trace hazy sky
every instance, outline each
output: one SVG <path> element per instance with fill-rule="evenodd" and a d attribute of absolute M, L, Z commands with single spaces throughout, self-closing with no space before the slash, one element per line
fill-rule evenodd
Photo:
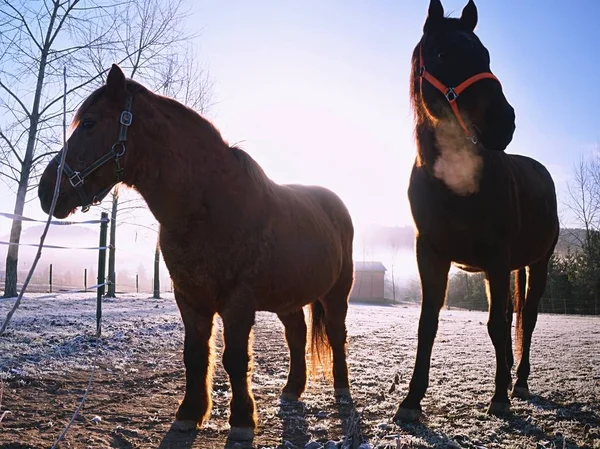
<path fill-rule="evenodd" d="M 415 151 L 408 97 L 409 64 L 411 52 L 421 35 L 429 0 L 360 1 L 338 0 L 271 1 L 189 0 L 194 12 L 187 25 L 200 33 L 197 57 L 208 67 L 215 84 L 216 103 L 208 115 L 230 143 L 239 143 L 252 155 L 275 181 L 326 185 L 344 198 L 359 228 L 367 224 L 408 225 L 412 223 L 406 195 L 409 174 Z M 476 32 L 490 51 L 492 69 L 502 82 L 506 96 L 517 111 L 517 131 L 507 152 L 529 155 L 543 162 L 554 176 L 562 199 L 575 160 L 598 144 L 600 137 L 600 117 L 595 106 L 600 103 L 599 73 L 600 1 L 516 0 L 478 0 L 479 22 Z M 467 0 L 444 1 L 445 12 L 457 17 Z M 3 192 L 0 211 L 12 211 L 14 201 Z M 26 214 L 43 217 L 37 200 L 27 205 Z M 0 235 L 8 233 L 10 222 L 0 218 Z M 75 219 L 93 218 L 98 213 L 93 210 L 85 216 L 79 214 Z"/>
<path fill-rule="evenodd" d="M 199 53 L 207 62 L 217 85 L 218 102 L 210 116 L 230 142 L 243 141 L 244 146 L 276 181 L 324 184 L 339 193 L 347 203 L 358 225 L 375 222 L 393 225 L 411 224 L 406 194 L 408 176 L 415 152 L 408 96 L 409 61 L 412 49 L 420 38 L 429 0 L 363 1 L 317 0 L 313 1 L 202 1 L 192 22 L 203 31 Z M 599 73 L 600 3 L 593 1 L 561 1 L 481 0 L 477 2 L 480 20 L 476 31 L 491 53 L 492 69 L 501 80 L 508 99 L 516 109 L 517 131 L 508 152 L 536 157 L 550 169 L 562 197 L 576 158 L 592 149 L 600 139 L 600 116 L 595 109 L 600 102 L 600 89 L 596 88 Z M 444 1 L 445 12 L 458 16 L 467 1 L 450 0 Z"/>

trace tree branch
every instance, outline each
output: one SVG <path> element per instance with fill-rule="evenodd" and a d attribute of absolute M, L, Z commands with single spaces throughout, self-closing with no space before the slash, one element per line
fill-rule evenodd
<path fill-rule="evenodd" d="M 52 36 L 47 43 L 49 49 L 54 42 L 54 41 L 61 29 L 65 21 L 74 7 L 81 1 L 79 0 L 73 0 L 73 1 L 66 10 L 60 20 Z M 54 6 L 57 10 L 61 5 L 57 1 Z"/>
<path fill-rule="evenodd" d="M 58 151 L 50 151 L 39 155 L 34 158 L 33 157 L 32 164 L 34 164 L 41 159 L 47 156 L 54 155 L 58 153 Z"/>
<path fill-rule="evenodd" d="M 1 80 L 0 82 L 0 87 L 1 87 L 15 100 L 16 100 L 23 110 L 23 111 L 27 116 L 29 118 L 32 116 L 24 104 L 16 94 L 11 91 Z"/>
<path fill-rule="evenodd" d="M 6 143 L 13 154 L 16 157 L 20 164 L 23 164 L 23 160 L 20 158 L 18 153 L 16 149 L 12 143 L 2 131 L 1 129 L 0 132 L 0 138 L 2 138 Z"/>
<path fill-rule="evenodd" d="M 15 8 L 11 3 L 6 0 L 4 0 L 4 3 L 16 13 L 19 17 L 19 19 L 26 29 L 29 36 L 40 51 L 42 51 L 42 47 L 32 32 L 28 25 L 27 21 L 20 11 Z"/>

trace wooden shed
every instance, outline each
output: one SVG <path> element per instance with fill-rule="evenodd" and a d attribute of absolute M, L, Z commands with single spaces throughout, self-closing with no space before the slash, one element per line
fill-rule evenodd
<path fill-rule="evenodd" d="M 350 301 L 363 302 L 381 303 L 385 301 L 384 284 L 386 268 L 380 261 L 363 261 L 361 262 L 354 262 L 354 270 L 355 280 L 350 295 Z"/>

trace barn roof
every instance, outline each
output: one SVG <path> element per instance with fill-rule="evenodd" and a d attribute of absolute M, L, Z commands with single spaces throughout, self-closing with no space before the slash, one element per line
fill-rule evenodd
<path fill-rule="evenodd" d="M 370 272 L 385 272 L 386 270 L 385 266 L 379 261 L 354 261 L 354 267 L 355 271 Z"/>

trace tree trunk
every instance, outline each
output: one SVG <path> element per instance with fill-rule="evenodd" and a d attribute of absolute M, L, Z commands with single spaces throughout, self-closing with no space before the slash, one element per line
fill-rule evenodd
<path fill-rule="evenodd" d="M 37 81 L 34 97 L 33 106 L 29 118 L 30 124 L 26 149 L 21 165 L 20 176 L 14 210 L 14 214 L 19 216 L 23 213 L 32 165 L 39 122 L 39 116 L 41 96 L 44 85 L 44 81 L 47 58 L 51 43 L 51 34 L 58 11 L 58 3 L 56 3 L 50 20 L 44 45 L 41 50 Z M 13 219 L 11 230 L 10 239 L 11 244 L 7 252 L 4 297 L 12 297 L 17 296 L 18 260 L 19 246 L 22 228 L 22 222 L 20 217 Z"/>
<path fill-rule="evenodd" d="M 18 275 L 18 258 L 20 238 L 22 229 L 22 220 L 18 217 L 13 219 L 10 236 L 10 245 L 7 252 L 6 265 L 6 271 L 4 297 L 15 297 L 18 293 L 17 289 Z M 28 185 L 29 173 L 30 168 L 23 165 L 17 191 L 17 198 L 15 203 L 14 214 L 20 217 L 23 213 Z"/>
<path fill-rule="evenodd" d="M 159 243 L 157 237 L 157 242 L 155 252 L 154 265 L 153 298 L 160 299 L 160 279 L 159 275 L 160 275 L 159 271 L 160 261 L 160 250 Z"/>
<path fill-rule="evenodd" d="M 117 219 L 118 203 L 119 195 L 116 187 L 112 195 L 113 196 L 111 216 L 110 231 L 109 253 L 108 262 L 108 276 L 109 282 L 106 297 L 112 298 L 116 298 L 116 280 L 115 263 L 116 241 L 116 233 Z"/>

